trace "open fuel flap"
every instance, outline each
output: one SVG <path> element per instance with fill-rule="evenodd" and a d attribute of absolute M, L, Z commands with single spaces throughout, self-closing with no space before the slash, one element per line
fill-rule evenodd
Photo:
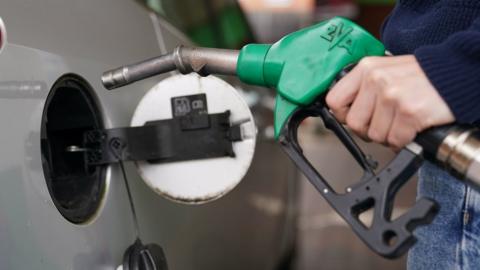
<path fill-rule="evenodd" d="M 188 75 L 176 75 L 162 81 L 146 94 L 139 104 L 133 116 L 131 125 L 135 127 L 155 125 L 160 129 L 162 121 L 171 121 L 170 130 L 166 136 L 166 145 L 157 148 L 169 152 L 169 156 L 159 160 L 141 160 L 136 162 L 138 170 L 143 180 L 156 192 L 172 200 L 185 203 L 195 204 L 207 202 L 221 197 L 233 189 L 242 179 L 248 170 L 254 154 L 256 138 L 256 129 L 250 109 L 238 92 L 230 85 L 224 81 L 213 76 L 201 77 L 195 74 Z"/>
<path fill-rule="evenodd" d="M 246 174 L 253 157 L 255 145 L 256 129 L 250 109 L 236 90 L 229 84 L 215 77 L 201 77 L 193 74 L 171 76 L 153 87 L 140 101 L 134 113 L 130 127 L 107 129 L 95 129 L 84 133 L 84 140 L 82 146 L 87 166 L 92 167 L 133 160 L 141 177 L 149 187 L 159 194 L 173 201 L 191 204 L 199 204 L 214 200 L 224 195 L 234 188 Z"/>

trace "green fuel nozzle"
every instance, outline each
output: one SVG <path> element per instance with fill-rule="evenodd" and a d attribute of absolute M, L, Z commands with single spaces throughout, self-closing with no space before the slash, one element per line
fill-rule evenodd
<path fill-rule="evenodd" d="M 274 121 L 275 137 L 281 145 L 283 149 L 311 183 L 360 238 L 375 252 L 387 258 L 395 258 L 404 254 L 415 242 L 412 232 L 417 225 L 430 223 L 438 210 L 435 202 L 427 198 L 420 198 L 411 209 L 398 218 L 392 219 L 393 203 L 398 189 L 407 182 L 419 168 L 425 158 L 440 165 L 453 174 L 463 179 L 474 188 L 480 188 L 480 131 L 470 126 L 453 125 L 433 128 L 419 134 L 413 143 L 401 150 L 391 162 L 381 170 L 375 170 L 375 163 L 365 155 L 342 125 L 331 114 L 325 103 L 325 95 L 335 81 L 348 72 L 349 68 L 366 56 L 382 56 L 386 53 L 383 44 L 361 27 L 346 19 L 339 17 L 331 19 L 290 34 L 273 44 L 248 44 L 239 51 L 207 48 L 191 48 L 179 46 L 171 53 L 105 72 L 102 77 L 102 82 L 107 89 L 112 89 L 163 73 L 176 70 L 184 74 L 195 72 L 203 76 L 213 74 L 236 75 L 245 83 L 268 87 L 276 89 L 276 103 L 274 111 Z M 320 117 L 327 128 L 333 131 L 364 171 L 363 177 L 343 193 L 335 191 L 305 157 L 297 140 L 297 134 L 300 123 L 307 117 Z M 375 215 L 369 228 L 359 220 L 360 214 L 372 208 Z"/>
<path fill-rule="evenodd" d="M 237 72 L 240 79 L 245 83 L 275 88 L 277 92 L 274 127 L 277 140 L 288 118 L 294 110 L 301 106 L 308 106 L 320 96 L 325 94 L 339 73 L 348 65 L 357 63 L 362 58 L 368 56 L 381 56 L 385 54 L 385 49 L 382 43 L 361 27 L 344 18 L 337 17 L 332 19 L 287 35 L 273 45 L 255 44 L 249 44 L 242 48 L 238 59 Z"/>

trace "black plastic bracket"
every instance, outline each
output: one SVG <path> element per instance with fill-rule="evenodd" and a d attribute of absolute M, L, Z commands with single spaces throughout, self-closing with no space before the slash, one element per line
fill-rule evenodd
<path fill-rule="evenodd" d="M 284 150 L 313 185 L 332 207 L 349 225 L 361 240 L 366 243 L 368 247 L 380 255 L 387 258 L 395 258 L 401 256 L 414 244 L 416 240 L 412 233 L 416 226 L 431 223 L 438 210 L 438 206 L 433 200 L 426 198 L 420 198 L 410 210 L 396 219 L 392 220 L 393 203 L 397 192 L 413 175 L 421 165 L 423 161 L 421 154 L 405 149 L 401 150 L 393 160 L 375 176 L 373 168 L 375 164 L 367 158 L 348 133 L 329 111 L 322 100 L 308 107 L 301 108 L 294 112 L 288 121 L 279 140 Z M 363 176 L 355 185 L 350 187 L 342 194 L 336 192 L 316 170 L 304 156 L 297 139 L 297 131 L 300 124 L 306 117 L 321 117 L 328 129 L 332 130 L 353 156 L 364 172 Z M 369 226 L 360 221 L 359 216 L 366 211 L 373 208 L 373 219 Z"/>
<path fill-rule="evenodd" d="M 222 113 L 181 116 L 171 119 L 148 122 L 143 126 L 88 131 L 84 135 L 84 141 L 83 146 L 86 150 L 86 164 L 91 166 L 114 163 L 121 161 L 148 161 L 152 163 L 160 163 L 181 161 L 229 156 L 234 157 L 232 142 L 242 140 L 240 126 L 230 124 L 230 111 Z"/>

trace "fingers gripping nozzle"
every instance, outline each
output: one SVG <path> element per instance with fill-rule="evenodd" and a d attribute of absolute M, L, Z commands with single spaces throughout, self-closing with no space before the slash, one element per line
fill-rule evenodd
<path fill-rule="evenodd" d="M 204 76 L 212 74 L 236 75 L 237 62 L 239 51 L 233 50 L 206 48 L 194 48 L 179 46 L 171 53 L 149 59 L 133 64 L 121 67 L 104 72 L 101 79 L 104 86 L 110 90 L 123 86 L 157 75 L 176 70 L 183 74 L 194 72 Z"/>

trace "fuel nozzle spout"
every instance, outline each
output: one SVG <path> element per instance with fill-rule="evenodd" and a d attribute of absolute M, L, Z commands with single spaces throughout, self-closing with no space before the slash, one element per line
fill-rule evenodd
<path fill-rule="evenodd" d="M 239 54 L 239 50 L 234 50 L 207 48 L 177 46 L 172 53 L 166 54 L 139 62 L 114 69 L 104 72 L 101 79 L 104 86 L 110 90 L 123 86 L 157 75 L 172 71 L 177 70 L 183 74 L 186 74 L 194 72 L 204 76 L 211 74 L 236 75 L 237 61 Z"/>

